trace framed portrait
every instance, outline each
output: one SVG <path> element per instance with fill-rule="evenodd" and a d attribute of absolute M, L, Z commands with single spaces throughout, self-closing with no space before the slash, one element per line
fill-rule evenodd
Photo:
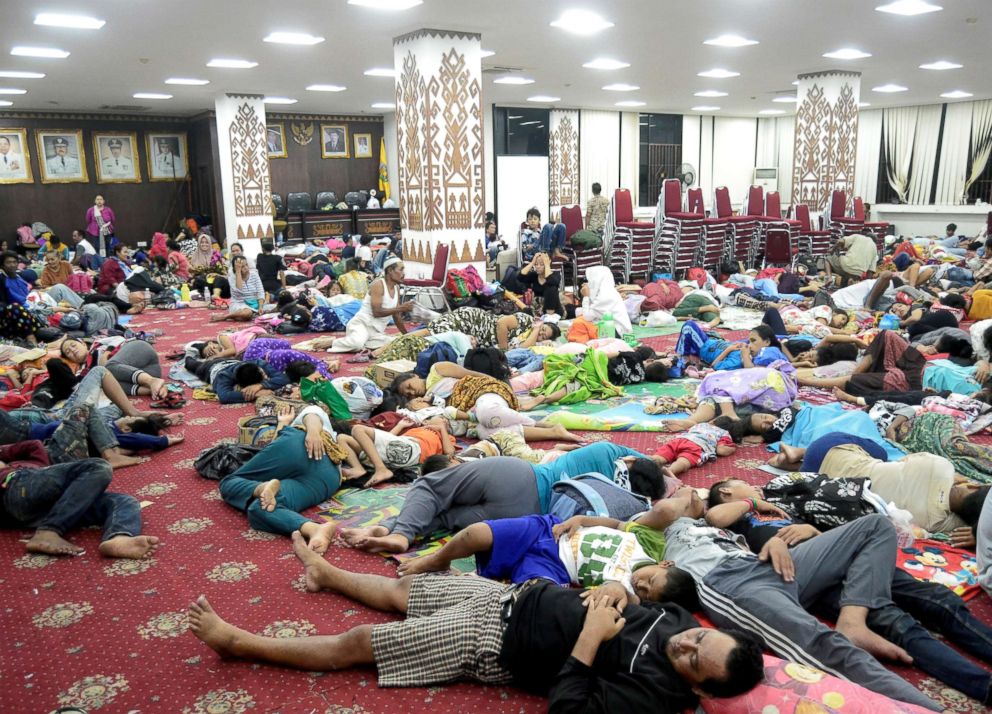
<path fill-rule="evenodd" d="M 41 177 L 42 183 L 69 183 L 89 181 L 86 165 L 82 134 L 82 130 L 43 129 L 35 131 Z"/>
<path fill-rule="evenodd" d="M 354 154 L 355 158 L 373 158 L 372 147 L 372 135 L 369 133 L 354 134 Z"/>
<path fill-rule="evenodd" d="M 267 152 L 268 158 L 288 158 L 285 137 L 285 130 L 283 124 L 275 124 L 273 125 L 267 125 L 266 129 L 267 139 Z"/>
<path fill-rule="evenodd" d="M 326 124 L 321 124 L 321 158 L 349 158 L 348 129 L 347 125 L 342 124 L 338 125 Z"/>
<path fill-rule="evenodd" d="M 147 132 L 146 137 L 146 150 L 148 166 L 149 181 L 167 181 L 186 180 L 188 173 L 187 135 L 184 131 L 180 133 L 159 133 Z"/>
<path fill-rule="evenodd" d="M 33 183 L 33 179 L 27 135 L 27 129 L 3 127 L 0 130 L 0 184 Z"/>
<path fill-rule="evenodd" d="M 98 183 L 141 183 L 140 164 L 138 158 L 138 145 L 136 133 L 120 132 L 94 132 L 93 137 L 94 165 Z"/>

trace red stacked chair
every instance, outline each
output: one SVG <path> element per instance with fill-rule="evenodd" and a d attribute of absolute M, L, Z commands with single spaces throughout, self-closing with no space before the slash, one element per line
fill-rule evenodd
<path fill-rule="evenodd" d="M 766 220 L 764 224 L 765 234 L 765 263 L 791 263 L 799 253 L 800 233 L 801 226 L 800 221 L 782 217 L 779 191 L 769 191 L 765 197 L 765 214 Z M 777 233 L 775 240 L 776 245 L 774 250 L 770 247 L 772 231 Z M 788 257 L 784 259 L 785 251 L 785 245 L 788 249 Z M 784 233 L 785 237 L 778 235 Z"/>
<path fill-rule="evenodd" d="M 752 263 L 756 262 L 759 256 L 763 256 L 765 251 L 766 232 L 771 220 L 765 213 L 765 204 L 763 187 L 753 185 L 749 187 L 746 201 L 741 213 L 753 218 L 757 224 L 752 241 L 750 254 Z"/>
<path fill-rule="evenodd" d="M 565 263 L 564 267 L 569 268 L 573 284 L 577 287 L 579 278 L 584 276 L 586 269 L 603 264 L 602 248 L 586 249 L 576 249 L 571 242 L 571 237 L 585 226 L 582 211 L 580 205 L 561 207 L 561 221 L 566 227 L 566 235 L 567 239 L 565 253 L 570 259 L 570 263 Z"/>
<path fill-rule="evenodd" d="M 620 240 L 622 235 L 626 233 L 628 248 L 624 267 L 623 280 L 628 281 L 631 274 L 642 274 L 646 276 L 650 273 L 654 250 L 655 222 L 634 221 L 632 199 L 629 189 L 618 189 L 614 192 L 613 203 L 613 211 L 615 230 L 614 244 Z M 611 269 L 619 265 L 617 246 L 612 249 L 611 260 Z"/>
<path fill-rule="evenodd" d="M 853 198 L 853 209 L 854 219 L 862 221 L 863 228 L 862 233 L 873 238 L 876 244 L 877 249 L 880 255 L 884 252 L 885 237 L 888 233 L 890 224 L 887 222 L 865 222 L 866 217 L 863 199 L 860 197 Z"/>
<path fill-rule="evenodd" d="M 706 270 L 718 268 L 725 251 L 729 229 L 728 220 L 721 218 L 703 218 L 703 236 L 698 257 L 699 264 Z M 687 196 L 689 213 L 705 216 L 702 188 L 688 189 Z"/>
<path fill-rule="evenodd" d="M 715 189 L 714 196 L 714 205 L 717 217 L 727 221 L 730 231 L 731 240 L 725 257 L 742 263 L 747 267 L 751 267 L 754 259 L 753 250 L 753 241 L 757 228 L 757 222 L 754 216 L 740 215 L 734 216 L 728 189 L 724 186 Z"/>
<path fill-rule="evenodd" d="M 666 179 L 663 183 L 662 191 L 658 207 L 658 232 L 654 243 L 653 262 L 655 270 L 674 274 L 697 265 L 697 255 L 700 248 L 704 214 L 684 211 L 682 203 L 681 183 L 679 179 Z"/>
<path fill-rule="evenodd" d="M 831 235 L 829 230 L 813 230 L 808 206 L 804 204 L 797 204 L 795 208 L 797 218 L 800 224 L 799 232 L 803 246 L 801 251 L 813 257 L 827 256 L 831 249 Z"/>
<path fill-rule="evenodd" d="M 859 219 L 846 216 L 846 193 L 841 190 L 833 190 L 829 209 L 826 228 L 830 231 L 832 240 L 834 243 L 841 238 L 848 235 L 859 234 L 863 231 L 864 223 L 864 218 Z"/>

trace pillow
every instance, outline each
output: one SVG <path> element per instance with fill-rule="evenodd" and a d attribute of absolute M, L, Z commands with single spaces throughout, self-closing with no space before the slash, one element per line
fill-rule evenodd
<path fill-rule="evenodd" d="M 726 699 L 704 698 L 701 703 L 703 710 L 709 714 L 921 714 L 930 711 L 918 706 L 896 701 L 851 682 L 841 680 L 813 668 L 764 655 L 765 678 L 763 683 L 746 694 Z"/>

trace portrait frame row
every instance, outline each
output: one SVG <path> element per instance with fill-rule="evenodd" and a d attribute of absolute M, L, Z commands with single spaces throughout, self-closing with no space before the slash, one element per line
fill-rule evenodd
<path fill-rule="evenodd" d="M 320 137 L 321 158 L 328 159 L 351 158 L 348 139 L 349 129 L 346 124 L 320 124 Z M 288 158 L 288 154 L 284 124 L 280 123 L 266 125 L 268 159 Z M 372 133 L 354 133 L 352 137 L 353 141 L 354 158 L 373 158 Z"/>
<path fill-rule="evenodd" d="M 78 183 L 90 183 L 83 129 L 52 129 L 33 129 L 41 184 Z M 142 183 L 142 175 L 137 132 L 121 131 L 92 131 L 91 135 L 96 183 L 103 184 L 126 183 Z M 145 153 L 148 181 L 153 182 L 186 180 L 188 174 L 188 159 L 187 136 L 186 132 L 145 132 Z M 0 184 L 34 184 L 28 128 L 0 127 Z"/>

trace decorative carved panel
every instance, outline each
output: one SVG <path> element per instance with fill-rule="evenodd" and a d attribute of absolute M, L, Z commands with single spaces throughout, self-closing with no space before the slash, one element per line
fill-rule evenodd
<path fill-rule="evenodd" d="M 578 123 L 579 112 L 575 110 L 552 110 L 550 118 L 549 157 L 549 204 L 556 207 L 580 203 L 579 162 L 579 140 Z"/>

